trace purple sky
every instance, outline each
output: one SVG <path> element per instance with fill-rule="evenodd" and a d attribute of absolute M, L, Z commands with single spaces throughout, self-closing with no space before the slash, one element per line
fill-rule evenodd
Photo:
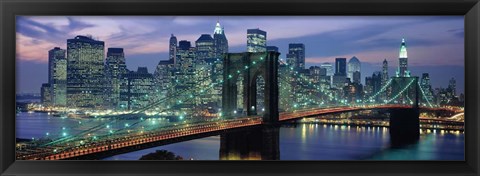
<path fill-rule="evenodd" d="M 223 25 L 229 44 L 229 52 L 242 52 L 246 50 L 246 31 L 250 28 L 258 28 L 267 31 L 267 45 L 273 45 L 279 47 L 281 54 L 280 58 L 285 58 L 288 48 L 288 43 L 304 43 L 306 47 L 306 58 L 307 66 L 318 65 L 324 62 L 334 63 L 335 57 L 345 57 L 349 59 L 355 55 L 362 63 L 362 83 L 365 76 L 370 76 L 375 71 L 380 71 L 382 59 L 388 59 L 390 68 L 390 75 L 393 75 L 398 63 L 398 56 L 399 48 L 402 37 L 406 38 L 409 60 L 409 67 L 413 75 L 420 76 L 424 72 L 429 72 L 433 87 L 446 87 L 451 76 L 457 79 L 457 92 L 464 93 L 464 16 L 358 16 L 276 17 L 264 16 L 260 17 L 206 16 L 199 17 L 183 16 L 173 17 L 167 16 L 145 17 L 127 16 L 112 16 L 36 17 L 17 17 L 17 92 L 39 92 L 41 84 L 47 82 L 47 65 L 48 51 L 54 47 L 66 48 L 66 40 L 77 35 L 91 35 L 100 40 L 105 41 L 106 47 L 123 47 L 126 55 L 128 68 L 134 70 L 139 66 L 148 66 L 149 72 L 153 72 L 157 62 L 168 59 L 168 41 L 171 33 L 175 34 L 178 40 L 189 40 L 193 43 L 202 34 L 212 34 L 217 20 Z"/>

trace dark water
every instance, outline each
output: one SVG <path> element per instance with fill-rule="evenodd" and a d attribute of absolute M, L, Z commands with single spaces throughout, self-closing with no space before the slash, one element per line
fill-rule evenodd
<path fill-rule="evenodd" d="M 422 132 L 420 141 L 417 144 L 398 149 L 390 149 L 390 140 L 388 128 L 382 127 L 367 127 L 343 126 L 316 124 L 301 124 L 297 125 L 286 125 L 279 128 L 279 147 L 281 160 L 464 160 L 464 133 L 443 133 L 438 130 L 434 132 Z M 219 160 L 220 139 L 219 135 L 205 138 L 167 145 L 114 156 L 104 160 L 137 160 L 143 155 L 162 149 L 170 151 L 186 159 L 205 160 Z M 78 127 L 78 119 L 63 119 L 45 114 L 32 113 L 34 114 L 23 113 L 18 115 L 17 120 L 17 138 L 37 138 L 44 137 L 46 132 L 55 129 L 60 132 L 62 127 L 66 127 L 73 133 L 82 129 Z"/>

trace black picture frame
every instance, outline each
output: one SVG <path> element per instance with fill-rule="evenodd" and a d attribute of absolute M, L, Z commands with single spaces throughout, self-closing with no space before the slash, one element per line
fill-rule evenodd
<path fill-rule="evenodd" d="M 227 0 L 105 0 L 101 1 L 95 0 L 0 0 L 0 37 L 1 41 L 0 54 L 0 86 L 0 172 L 2 176 L 13 175 L 200 175 L 301 175 L 412 175 L 456 175 L 470 176 L 479 175 L 480 163 L 479 108 L 480 97 L 478 93 L 480 76 L 479 68 L 480 48 L 480 4 L 478 0 Z M 16 15 L 465 15 L 465 101 L 465 161 L 15 161 L 15 54 L 15 19 Z"/>

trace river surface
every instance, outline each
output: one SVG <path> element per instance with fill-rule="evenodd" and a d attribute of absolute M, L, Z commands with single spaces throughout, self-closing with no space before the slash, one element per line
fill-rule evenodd
<path fill-rule="evenodd" d="M 388 128 L 384 127 L 363 127 L 319 124 L 288 124 L 279 128 L 279 140 L 280 160 L 464 160 L 464 133 L 441 133 L 439 130 L 421 134 L 420 141 L 416 144 L 400 148 L 390 148 L 390 140 Z M 103 125 L 101 120 L 76 119 L 55 117 L 44 113 L 19 113 L 16 118 L 17 128 L 16 134 L 17 138 L 34 139 L 57 135 L 58 136 L 65 132 L 69 134 L 75 134 L 96 125 Z M 143 155 L 154 152 L 157 150 L 167 150 L 181 156 L 185 159 L 204 160 L 219 160 L 220 136 L 213 136 L 204 138 L 162 146 L 147 149 L 113 156 L 103 160 L 137 160 Z M 155 122 L 145 121 L 145 128 L 153 128 L 146 125 L 151 124 Z M 121 122 L 121 125 L 129 122 Z M 163 122 L 157 122 L 158 126 Z M 89 126 L 81 124 L 89 124 Z"/>

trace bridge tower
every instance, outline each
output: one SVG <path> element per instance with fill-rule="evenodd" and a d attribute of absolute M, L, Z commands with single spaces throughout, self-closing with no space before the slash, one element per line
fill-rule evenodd
<path fill-rule="evenodd" d="M 391 147 L 399 147 L 410 144 L 415 143 L 419 140 L 420 133 L 419 114 L 420 116 L 419 107 L 419 94 L 418 77 L 392 77 L 392 97 L 389 102 L 392 104 L 409 105 L 413 108 L 391 109 L 390 112 L 390 127 Z"/>
<path fill-rule="evenodd" d="M 275 123 L 279 121 L 278 102 L 278 58 L 280 53 L 274 51 L 264 52 L 252 53 L 248 52 L 240 53 L 227 53 L 223 61 L 224 69 L 222 95 L 222 112 L 227 117 L 232 117 L 237 107 L 237 96 L 238 92 L 237 87 L 237 81 L 241 76 L 243 79 L 243 110 L 246 111 L 246 115 L 257 115 L 257 81 L 256 83 L 257 78 L 261 76 L 265 81 L 264 95 L 265 111 L 263 117 L 263 122 L 268 123 Z"/>

